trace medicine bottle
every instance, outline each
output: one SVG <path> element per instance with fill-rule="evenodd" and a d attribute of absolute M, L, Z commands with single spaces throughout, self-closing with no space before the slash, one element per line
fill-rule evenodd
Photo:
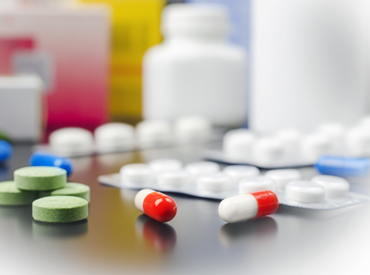
<path fill-rule="evenodd" d="M 246 120 L 247 108 L 247 72 L 246 53 L 242 48 L 232 44 L 227 40 L 230 28 L 229 24 L 228 13 L 225 7 L 215 4 L 171 4 L 164 9 L 162 15 L 161 29 L 164 36 L 164 42 L 149 49 L 146 53 L 143 60 L 143 114 L 146 119 L 175 119 L 181 116 L 196 115 L 207 117 L 214 125 L 227 126 L 235 126 L 240 125 Z"/>

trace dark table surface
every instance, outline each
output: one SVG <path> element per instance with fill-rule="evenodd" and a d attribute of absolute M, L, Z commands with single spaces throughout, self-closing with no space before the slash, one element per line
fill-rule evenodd
<path fill-rule="evenodd" d="M 136 191 L 119 189 L 99 184 L 96 179 L 99 175 L 118 172 L 121 166 L 133 162 L 145 162 L 153 159 L 165 157 L 177 158 L 185 163 L 201 160 L 203 145 L 147 150 L 139 152 L 111 154 L 73 159 L 75 171 L 68 181 L 85 183 L 91 187 L 90 214 L 88 220 L 71 224 L 47 224 L 34 221 L 31 214 L 31 207 L 0 207 L 0 274 L 215 274 L 370 274 L 370 203 L 345 209 L 326 211 L 307 210 L 284 206 L 280 206 L 278 212 L 270 216 L 235 224 L 226 224 L 220 218 L 217 211 L 219 202 L 185 196 L 171 195 L 176 201 L 178 206 L 177 216 L 169 223 L 161 224 L 154 221 L 141 214 L 135 207 L 133 202 Z M 32 146 L 17 145 L 12 159 L 6 167 L 0 167 L 0 181 L 11 179 L 14 169 L 27 166 Z M 364 181 L 350 186 L 352 190 L 370 195 L 370 182 Z M 308 179 L 316 172 L 311 168 L 302 168 L 303 176 Z M 219 144 L 207 145 L 207 148 L 217 148 Z"/>

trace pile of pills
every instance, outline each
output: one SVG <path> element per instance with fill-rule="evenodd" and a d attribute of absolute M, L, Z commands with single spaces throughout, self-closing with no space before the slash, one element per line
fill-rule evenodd
<path fill-rule="evenodd" d="M 297 169 L 278 169 L 268 171 L 262 175 L 257 167 L 242 165 L 231 165 L 222 169 L 217 163 L 206 161 L 190 163 L 184 166 L 178 159 L 157 159 L 146 164 L 142 163 L 129 164 L 122 167 L 119 174 L 104 175 L 99 177 L 98 181 L 105 184 L 121 188 L 142 189 L 150 189 L 165 192 L 171 192 L 190 195 L 205 198 L 217 199 L 221 200 L 241 195 L 242 200 L 247 199 L 244 195 L 258 192 L 267 191 L 274 193 L 277 197 L 280 204 L 312 209 L 334 209 L 362 203 L 369 199 L 364 195 L 349 192 L 349 182 L 343 178 L 321 175 L 308 180 L 302 180 L 302 174 Z"/>
<path fill-rule="evenodd" d="M 246 129 L 240 129 L 232 130 L 226 133 L 223 139 L 223 149 L 207 151 L 205 157 L 208 159 L 230 164 L 247 164 L 266 169 L 286 168 L 313 165 L 321 155 L 334 155 L 358 157 L 370 156 L 370 117 L 366 117 L 355 126 L 351 128 L 347 128 L 343 125 L 339 123 L 329 123 L 321 125 L 313 132 L 305 134 L 295 129 L 285 129 L 269 135 L 258 134 Z"/>
<path fill-rule="evenodd" d="M 27 205 L 32 204 L 32 214 L 34 219 L 41 222 L 60 223 L 74 222 L 88 218 L 88 204 L 90 200 L 90 188 L 86 185 L 78 183 L 67 183 L 67 174 L 66 170 L 56 167 L 36 166 L 34 167 L 26 167 L 18 169 L 14 173 L 14 181 L 0 182 L 0 205 L 12 206 Z"/>
<path fill-rule="evenodd" d="M 137 124 L 136 128 L 128 124 L 122 123 L 109 123 L 99 126 L 93 134 L 85 129 L 73 127 L 69 128 L 64 128 L 54 131 L 49 138 L 49 145 L 36 147 L 37 150 L 48 151 L 63 156 L 72 157 L 115 152 L 126 151 L 131 151 L 137 149 L 153 148 L 170 146 L 178 144 L 187 144 L 207 142 L 212 138 L 213 134 L 212 126 L 207 118 L 195 116 L 186 116 L 175 120 L 173 124 L 166 120 L 145 120 Z"/>

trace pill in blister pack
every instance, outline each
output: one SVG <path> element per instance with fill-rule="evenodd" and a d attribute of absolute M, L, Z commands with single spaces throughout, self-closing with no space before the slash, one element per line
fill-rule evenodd
<path fill-rule="evenodd" d="M 357 125 L 348 129 L 343 125 L 339 123 L 329 123 L 321 125 L 314 131 L 305 135 L 296 129 L 285 129 L 269 135 L 256 133 L 246 129 L 240 129 L 232 130 L 226 133 L 223 139 L 223 146 L 222 150 L 208 150 L 204 153 L 204 157 L 208 160 L 215 161 L 227 164 L 245 164 L 254 166 L 265 169 L 289 168 L 311 166 L 323 155 L 335 155 L 351 157 L 359 157 L 370 156 L 370 129 L 369 124 L 370 118 L 366 118 Z"/>
<path fill-rule="evenodd" d="M 142 189 L 151 189 L 166 192 L 185 194 L 198 197 L 222 200 L 231 197 L 263 191 L 267 191 L 275 193 L 280 204 L 310 209 L 334 209 L 362 203 L 368 201 L 368 197 L 357 193 L 349 192 L 349 184 L 347 180 L 338 177 L 321 175 L 308 180 L 303 180 L 300 171 L 293 169 L 270 170 L 262 176 L 256 167 L 238 165 L 225 167 L 222 171 L 217 163 L 207 161 L 190 163 L 185 166 L 177 159 L 161 159 L 152 161 L 147 164 L 139 163 L 126 165 L 122 167 L 119 174 L 102 175 L 97 179 L 101 183 L 119 188 Z"/>
<path fill-rule="evenodd" d="M 214 129 L 209 121 L 205 117 L 191 116 L 181 117 L 172 123 L 166 120 L 145 120 L 137 124 L 136 128 L 128 124 L 122 123 L 108 123 L 100 126 L 95 130 L 94 135 L 89 131 L 78 127 L 63 128 L 55 131 L 50 135 L 49 144 L 41 145 L 35 145 L 34 151 L 43 151 L 52 153 L 67 157 L 74 157 L 87 156 L 95 154 L 102 154 L 116 152 L 132 151 L 138 149 L 157 148 L 188 144 L 197 144 L 212 141 L 220 141 L 225 130 L 223 129 Z"/>

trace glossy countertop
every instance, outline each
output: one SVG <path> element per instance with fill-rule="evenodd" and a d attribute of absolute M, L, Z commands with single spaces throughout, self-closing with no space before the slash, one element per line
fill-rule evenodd
<path fill-rule="evenodd" d="M 202 153 L 205 148 L 219 148 L 221 144 L 187 146 L 85 157 L 72 159 L 75 170 L 69 181 L 85 183 L 91 187 L 90 215 L 87 220 L 70 224 L 49 224 L 37 222 L 32 219 L 31 206 L 23 207 L 0 207 L 0 274 L 187 274 L 344 274 L 370 274 L 370 203 L 344 209 L 326 211 L 306 210 L 281 205 L 276 213 L 267 217 L 234 224 L 227 224 L 220 219 L 217 212 L 219 201 L 202 199 L 186 196 L 172 195 L 178 206 L 177 216 L 170 222 L 162 224 L 148 218 L 136 209 L 133 203 L 136 191 L 119 189 L 102 185 L 96 181 L 99 175 L 119 172 L 120 166 L 135 162 L 146 162 L 153 159 L 166 157 L 177 158 L 186 163 L 202 160 Z M 31 151 L 31 145 L 16 145 L 14 149 L 14 155 L 7 165 L 0 167 L 0 181 L 12 179 L 14 169 L 27 166 Z M 370 195 L 370 181 L 364 180 L 351 185 L 351 190 Z M 301 168 L 304 178 L 308 179 L 317 173 L 311 168 Z"/>

